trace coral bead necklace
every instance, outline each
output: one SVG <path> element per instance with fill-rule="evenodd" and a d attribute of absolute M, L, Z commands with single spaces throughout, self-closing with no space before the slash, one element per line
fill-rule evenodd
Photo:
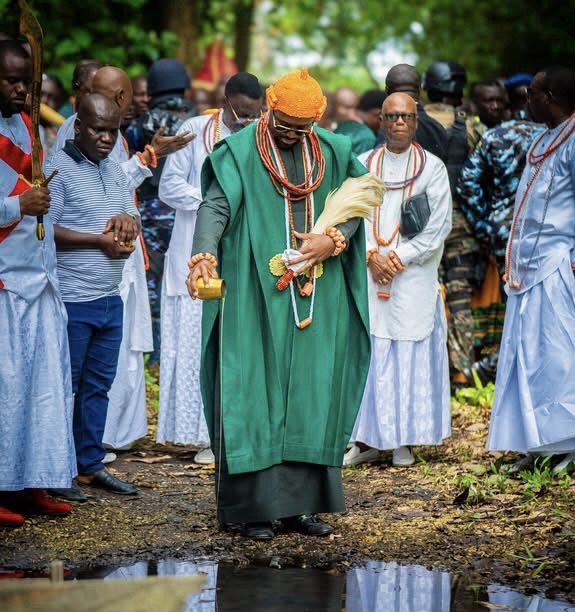
<path fill-rule="evenodd" d="M 278 163 L 278 157 L 271 152 L 277 152 L 277 147 L 269 131 L 269 112 L 258 121 L 256 129 L 256 144 L 261 160 L 269 174 L 275 189 L 283 197 L 289 196 L 292 201 L 302 200 L 320 186 L 325 174 L 325 158 L 321 150 L 318 136 L 313 132 L 306 135 L 301 144 L 302 150 L 306 147 L 311 148 L 310 164 L 305 173 L 303 182 L 297 185 L 290 183 L 286 174 L 282 172 L 284 162 Z"/>
<path fill-rule="evenodd" d="M 384 169 L 383 167 L 386 148 L 385 143 L 373 151 L 367 159 L 367 166 L 369 170 L 384 180 L 385 189 L 391 191 L 401 189 L 403 193 L 401 202 L 405 201 L 406 193 L 407 188 L 407 199 L 411 196 L 414 183 L 421 175 L 425 167 L 426 161 L 426 154 L 422 147 L 416 143 L 412 143 L 409 152 L 409 156 L 406 165 L 406 174 L 403 181 L 385 181 L 383 174 Z M 376 208 L 373 217 L 373 234 L 379 247 L 387 247 L 398 237 L 400 225 L 399 222 L 388 239 L 384 238 L 379 234 L 380 220 L 380 210 L 384 204 L 383 202 L 381 207 Z M 411 176 L 408 176 L 409 168 L 411 163 L 413 163 Z"/>
<path fill-rule="evenodd" d="M 204 127 L 203 134 L 203 142 L 206 153 L 209 154 L 213 151 L 215 145 L 221 138 L 221 124 L 223 116 L 223 109 L 222 109 L 212 115 Z"/>
<path fill-rule="evenodd" d="M 297 249 L 297 239 L 295 235 L 295 226 L 293 214 L 293 202 L 304 200 L 305 212 L 305 222 L 304 233 L 309 232 L 314 224 L 314 207 L 313 192 L 320 184 L 325 172 L 325 159 L 319 145 L 319 140 L 316 134 L 309 134 L 302 140 L 301 144 L 304 172 L 304 181 L 297 185 L 289 182 L 288 173 L 280 152 L 268 129 L 267 118 L 263 117 L 258 123 L 256 130 L 256 143 L 261 160 L 268 173 L 276 191 L 284 199 L 284 216 L 286 236 L 286 248 Z M 316 292 L 316 275 L 314 269 L 310 272 L 308 281 L 302 287 L 297 273 L 292 270 L 287 270 L 277 282 L 276 287 L 281 291 L 289 286 L 293 313 L 296 326 L 300 329 L 304 329 L 312 323 Z M 299 316 L 296 297 L 296 286 L 300 296 L 311 296 L 308 316 L 302 320 Z"/>

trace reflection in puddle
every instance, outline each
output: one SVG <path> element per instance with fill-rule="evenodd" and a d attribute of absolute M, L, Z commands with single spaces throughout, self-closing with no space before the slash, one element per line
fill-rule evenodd
<path fill-rule="evenodd" d="M 454 580 L 448 572 L 437 570 L 429 570 L 419 566 L 404 566 L 393 563 L 370 561 L 363 567 L 350 570 L 347 575 L 346 590 L 346 612 L 476 612 L 488 610 L 503 610 L 511 612 L 575 612 L 575 606 L 560 601 L 550 600 L 537 596 L 526 596 L 501 585 L 473 585 L 473 589 L 460 580 Z"/>
<path fill-rule="evenodd" d="M 494 609 L 503 610 L 519 610 L 523 612 L 574 612 L 575 606 L 560 601 L 550 600 L 535 596 L 526 596 L 502 587 L 496 586 L 492 586 L 489 590 L 489 602 L 492 604 Z"/>
<path fill-rule="evenodd" d="M 346 588 L 347 592 L 346 600 L 348 612 L 362 612 L 382 610 L 389 610 L 400 612 L 449 612 L 451 597 L 450 575 L 446 572 L 437 570 L 427 570 L 419 566 L 403 566 L 393 563 L 371 561 L 364 567 L 348 571 Z"/>
<path fill-rule="evenodd" d="M 575 606 L 563 602 L 525 595 L 498 585 L 464 587 L 461 580 L 453 580 L 449 573 L 441 570 L 428 570 L 419 566 L 404 566 L 394 563 L 370 561 L 363 567 L 349 570 L 347 575 L 292 568 L 276 569 L 251 566 L 240 568 L 207 560 L 184 561 L 164 560 L 156 562 L 140 562 L 130 566 L 99 572 L 98 577 L 105 575 L 105 579 L 134 578 L 152 575 L 165 576 L 207 574 L 207 583 L 202 592 L 191 594 L 187 601 L 185 612 L 227 612 L 231 611 L 270 612 L 292 612 L 297 611 L 332 612 L 479 612 L 491 609 L 513 612 L 575 612 Z"/>
<path fill-rule="evenodd" d="M 198 561 L 178 561 L 169 559 L 156 562 L 140 562 L 130 566 L 117 568 L 105 576 L 105 580 L 114 579 L 139 578 L 152 575 L 163 576 L 191 576 L 201 573 L 206 574 L 207 580 L 201 592 L 191 594 L 187 600 L 185 612 L 211 612 L 216 610 L 216 580 L 218 572 L 218 564 L 210 560 Z"/>

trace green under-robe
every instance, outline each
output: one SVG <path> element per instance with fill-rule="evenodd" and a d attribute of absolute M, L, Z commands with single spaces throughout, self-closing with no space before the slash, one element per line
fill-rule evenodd
<path fill-rule="evenodd" d="M 347 251 L 324 262 L 324 275 L 317 280 L 313 324 L 301 331 L 295 325 L 289 289 L 281 293 L 275 287 L 276 277 L 269 272 L 269 259 L 286 248 L 284 200 L 276 192 L 255 147 L 255 126 L 251 126 L 219 143 L 203 168 L 204 201 L 198 213 L 193 252 L 217 252 L 220 274 L 229 288 L 225 302 L 204 302 L 202 325 L 202 392 L 207 422 L 216 457 L 216 484 L 219 518 L 224 522 L 256 522 L 305 513 L 344 511 L 340 465 L 360 404 L 369 365 L 370 348 L 363 225 L 354 219 L 340 227 L 350 242 Z M 326 164 L 325 178 L 314 194 L 315 218 L 322 211 L 326 195 L 350 176 L 359 176 L 366 171 L 351 153 L 349 140 L 318 129 Z M 301 182 L 303 174 L 301 146 L 281 153 L 291 182 Z M 299 232 L 305 229 L 304 203 L 294 203 L 294 224 Z M 311 300 L 295 294 L 300 321 L 308 316 Z"/>

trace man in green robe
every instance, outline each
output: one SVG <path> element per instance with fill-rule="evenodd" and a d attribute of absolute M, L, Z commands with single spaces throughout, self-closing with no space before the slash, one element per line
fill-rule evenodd
<path fill-rule="evenodd" d="M 342 459 L 360 404 L 369 365 L 370 349 L 363 223 L 355 217 L 321 234 L 310 232 L 329 195 L 349 177 L 359 177 L 366 172 L 352 154 L 349 140 L 314 126 L 325 110 L 325 99 L 318 84 L 305 69 L 285 75 L 267 90 L 268 113 L 256 123 L 220 142 L 203 166 L 203 200 L 198 212 L 188 284 L 190 295 L 198 298 L 198 281 L 206 285 L 220 274 L 228 289 L 224 300 L 203 303 L 201 384 L 205 413 L 216 458 L 216 490 L 218 517 L 224 526 L 241 522 L 246 537 L 272 539 L 275 525 L 309 535 L 329 535 L 334 529 L 315 514 L 345 511 L 341 474 Z M 303 265 L 291 281 L 283 275 L 285 291 L 275 286 L 287 267 Z M 287 263 L 280 256 L 288 249 L 297 249 L 286 255 Z"/>

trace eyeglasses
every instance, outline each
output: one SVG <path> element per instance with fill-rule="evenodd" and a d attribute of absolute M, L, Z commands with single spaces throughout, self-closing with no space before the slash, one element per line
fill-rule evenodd
<path fill-rule="evenodd" d="M 414 113 L 397 113 L 391 112 L 393 113 L 387 113 L 383 114 L 383 118 L 387 121 L 393 123 L 397 122 L 400 118 L 406 123 L 411 123 L 415 121 L 417 115 Z"/>
<path fill-rule="evenodd" d="M 314 127 L 314 123 L 308 126 L 304 127 L 297 128 L 290 126 L 286 126 L 279 123 L 275 120 L 275 115 L 272 110 L 272 121 L 273 127 L 277 132 L 282 133 L 287 133 L 292 132 L 298 134 L 306 135 L 312 133 Z"/>
<path fill-rule="evenodd" d="M 257 116 L 239 116 L 235 110 L 232 105 L 228 99 L 228 104 L 232 112 L 235 122 L 239 124 L 246 125 L 250 123 L 254 122 L 261 118 L 263 114 L 261 110 Z"/>

